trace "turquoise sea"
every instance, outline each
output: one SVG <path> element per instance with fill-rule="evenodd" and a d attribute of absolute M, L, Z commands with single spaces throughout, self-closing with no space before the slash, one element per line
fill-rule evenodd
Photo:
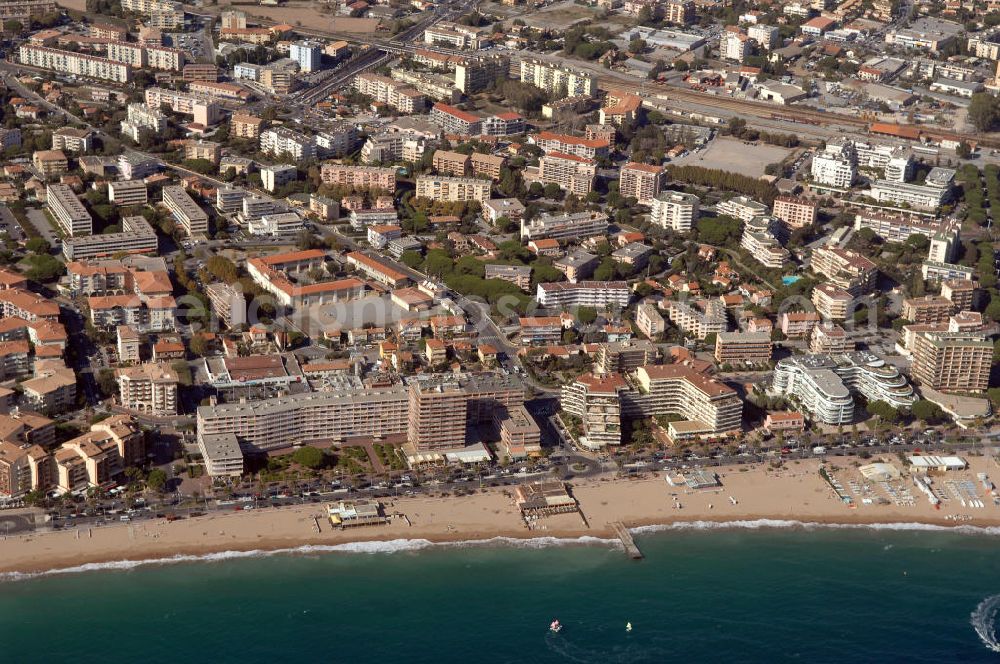
<path fill-rule="evenodd" d="M 636 534 L 646 559 L 631 562 L 610 542 L 465 545 L 431 546 L 419 543 L 353 546 L 332 551 L 228 558 L 0 580 L 0 663 L 45 662 L 575 662 L 1000 662 L 995 622 L 1000 604 L 1000 535 L 896 529 L 754 528 L 668 530 Z M 565 624 L 559 635 L 547 631 L 553 617 Z"/>

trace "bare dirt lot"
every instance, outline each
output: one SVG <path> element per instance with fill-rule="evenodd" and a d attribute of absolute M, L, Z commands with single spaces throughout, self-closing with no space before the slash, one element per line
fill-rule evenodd
<path fill-rule="evenodd" d="M 536 12 L 530 12 L 519 16 L 530 27 L 560 30 L 566 30 L 580 21 L 593 18 L 596 14 L 596 9 L 579 5 L 571 1 L 551 5 Z"/>
<path fill-rule="evenodd" d="M 341 33 L 366 34 L 375 34 L 379 29 L 380 23 L 379 19 L 343 17 L 334 15 L 332 6 L 327 11 L 312 4 L 300 4 L 276 7 L 254 6 L 241 7 L 248 15 L 312 29 Z"/>
<path fill-rule="evenodd" d="M 759 177 L 765 174 L 765 167 L 770 163 L 779 162 L 793 151 L 790 149 L 761 143 L 747 144 L 742 140 L 726 137 L 718 137 L 710 143 L 706 149 L 696 152 L 691 152 L 673 161 L 677 164 L 697 166 L 734 172 L 754 177 Z"/>

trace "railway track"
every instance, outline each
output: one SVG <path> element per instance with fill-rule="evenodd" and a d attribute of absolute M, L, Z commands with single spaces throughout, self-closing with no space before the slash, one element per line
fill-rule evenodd
<path fill-rule="evenodd" d="M 734 111 L 742 115 L 822 126 L 836 126 L 856 128 L 868 134 L 871 122 L 861 118 L 835 113 L 827 113 L 797 106 L 788 107 L 754 101 L 723 98 L 678 87 L 664 86 L 655 86 L 654 90 L 658 91 L 668 98 L 708 107 Z M 923 125 L 909 125 L 917 128 L 923 134 L 933 137 L 947 136 L 988 148 L 1000 148 L 1000 137 L 973 133 L 967 133 L 943 130 Z M 600 75 L 598 78 L 603 87 L 622 88 L 624 81 L 616 76 Z M 645 94 L 650 97 L 656 93 L 651 90 Z M 636 85 L 634 79 L 630 85 Z"/>

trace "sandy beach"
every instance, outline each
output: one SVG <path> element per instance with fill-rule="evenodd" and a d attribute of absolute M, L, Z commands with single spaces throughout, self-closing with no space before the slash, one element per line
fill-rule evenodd
<path fill-rule="evenodd" d="M 388 525 L 336 530 L 325 519 L 325 504 L 312 504 L 276 509 L 208 513 L 204 516 L 170 522 L 159 520 L 22 535 L 0 539 L 0 572 L 35 572 L 76 567 L 90 563 L 160 559 L 180 555 L 202 555 L 216 552 L 290 549 L 307 545 L 335 545 L 361 541 L 428 540 L 433 542 L 542 537 L 611 537 L 610 522 L 620 521 L 630 527 L 700 521 L 731 522 L 767 519 L 819 523 L 865 524 L 880 523 L 915 523 L 985 527 L 1000 525 L 1000 510 L 978 486 L 982 508 L 965 507 L 951 498 L 936 510 L 924 495 L 913 490 L 913 504 L 899 504 L 883 499 L 884 504 L 844 504 L 819 474 L 819 460 L 806 460 L 775 470 L 762 465 L 717 468 L 722 485 L 721 489 L 698 491 L 669 486 L 662 472 L 635 479 L 592 479 L 571 484 L 583 514 L 566 514 L 540 519 L 531 530 L 525 524 L 513 500 L 510 487 L 497 487 L 466 497 L 417 497 L 383 501 L 386 513 L 395 516 Z M 845 457 L 827 462 L 827 470 L 845 485 L 859 478 L 858 461 Z M 977 471 L 1000 475 L 1000 469 L 991 458 L 970 458 L 970 469 L 938 480 L 942 483 L 947 479 L 974 480 Z M 906 476 L 893 484 L 904 491 L 913 484 Z M 878 486 L 870 495 L 878 496 Z"/>

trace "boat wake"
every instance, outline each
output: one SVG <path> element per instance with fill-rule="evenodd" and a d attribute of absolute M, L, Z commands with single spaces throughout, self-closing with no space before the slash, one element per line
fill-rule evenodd
<path fill-rule="evenodd" d="M 642 659 L 648 654 L 634 647 L 620 647 L 607 650 L 592 649 L 577 645 L 561 635 L 549 634 L 546 638 L 546 644 L 550 651 L 567 661 L 583 664 L 624 664 Z"/>
<path fill-rule="evenodd" d="M 20 581 L 46 576 L 72 574 L 101 571 L 126 571 L 145 566 L 158 566 L 202 562 L 214 563 L 240 559 L 263 558 L 284 555 L 295 555 L 306 556 L 331 553 L 366 554 L 389 554 L 419 551 L 430 548 L 499 547 L 537 549 L 572 545 L 589 546 L 600 545 L 620 548 L 618 540 L 586 536 L 575 538 L 560 538 L 548 536 L 535 538 L 497 537 L 485 539 L 435 542 L 425 539 L 402 539 L 353 542 L 331 545 L 305 545 L 292 548 L 240 550 L 233 550 L 202 554 L 179 554 L 167 557 L 99 562 L 35 572 L 18 572 L 0 573 L 0 581 Z"/>
<path fill-rule="evenodd" d="M 985 598 L 971 614 L 971 623 L 977 634 L 985 646 L 991 651 L 1000 653 L 1000 641 L 997 634 L 996 625 L 997 616 L 1000 611 L 1000 594 Z"/>

